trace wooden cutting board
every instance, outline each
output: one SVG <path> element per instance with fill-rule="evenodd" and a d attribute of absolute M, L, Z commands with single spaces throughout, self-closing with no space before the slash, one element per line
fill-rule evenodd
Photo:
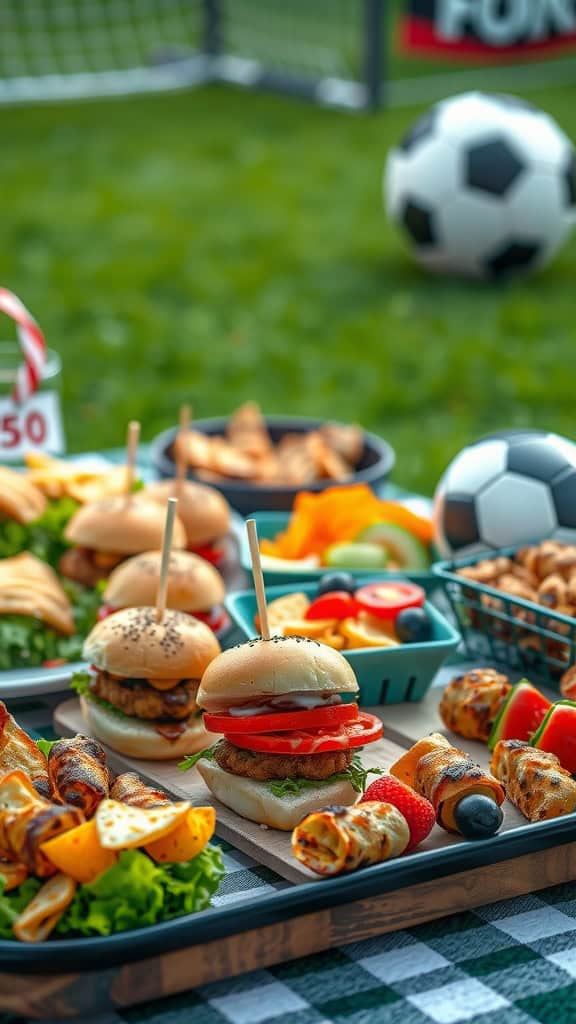
<path fill-rule="evenodd" d="M 217 834 L 242 851 L 288 880 L 296 883 L 319 878 L 297 862 L 291 851 L 290 834 L 263 827 L 242 818 L 213 798 L 196 769 L 185 772 L 179 771 L 175 762 L 144 761 L 126 757 L 107 749 L 109 764 L 117 771 L 135 770 L 149 783 L 158 785 L 178 797 L 188 799 L 197 805 L 213 803 L 217 811 Z M 413 742 L 425 735 L 441 728 L 437 707 L 441 690 L 435 686 L 425 701 L 417 704 L 402 704 L 366 709 L 382 718 L 386 736 L 380 741 L 365 748 L 361 756 L 365 767 L 389 768 Z M 68 736 L 83 732 L 85 727 L 78 699 L 74 698 L 64 702 L 55 710 L 54 727 L 58 733 Z M 426 842 L 419 849 L 423 853 L 452 845 L 460 840 L 437 827 Z M 488 768 L 489 756 L 486 747 L 454 736 L 453 741 L 458 747 L 466 749 L 484 768 Z M 503 831 L 525 824 L 525 820 L 512 804 L 505 801 Z"/>

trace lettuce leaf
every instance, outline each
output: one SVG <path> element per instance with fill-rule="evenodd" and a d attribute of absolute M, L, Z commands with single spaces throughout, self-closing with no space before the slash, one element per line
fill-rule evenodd
<path fill-rule="evenodd" d="M 55 566 L 69 545 L 64 539 L 63 532 L 68 522 L 79 506 L 73 499 L 67 497 L 48 502 L 43 516 L 31 524 L 23 525 L 10 520 L 0 521 L 0 558 L 10 557 L 26 550 Z"/>
<path fill-rule="evenodd" d="M 121 852 L 117 863 L 93 882 L 78 887 L 73 902 L 57 926 L 56 933 L 61 936 L 80 935 L 87 936 L 108 935 L 134 928 L 144 927 L 206 909 L 210 904 L 212 895 L 216 892 L 224 873 L 220 848 L 209 845 L 191 861 L 181 864 L 155 864 L 146 854 L 136 849 Z"/>
<path fill-rule="evenodd" d="M 75 672 L 72 677 L 69 685 L 76 693 L 95 704 L 97 704 L 116 716 L 124 719 L 129 717 L 120 709 L 105 699 L 94 694 L 90 688 L 91 677 L 89 672 Z"/>

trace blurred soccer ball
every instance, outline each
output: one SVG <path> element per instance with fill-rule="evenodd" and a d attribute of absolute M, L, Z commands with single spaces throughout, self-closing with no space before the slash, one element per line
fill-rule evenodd
<path fill-rule="evenodd" d="M 532 271 L 548 263 L 565 240 L 576 217 L 576 165 L 573 144 L 550 116 L 516 97 L 472 91 L 437 104 L 414 125 L 397 148 L 388 155 L 384 181 L 385 199 L 390 218 L 405 231 L 416 259 L 430 270 L 461 274 L 490 279 Z"/>
<path fill-rule="evenodd" d="M 449 465 L 438 486 L 434 502 L 435 543 L 444 556 L 465 556 L 551 537 L 576 544 L 576 444 L 558 435 L 536 431 L 506 431 L 481 440 L 462 450 Z"/>

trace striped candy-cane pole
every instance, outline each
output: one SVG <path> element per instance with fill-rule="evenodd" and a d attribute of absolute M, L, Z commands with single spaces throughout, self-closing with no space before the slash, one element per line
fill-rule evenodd
<path fill-rule="evenodd" d="M 25 361 L 19 366 L 12 396 L 14 401 L 18 404 L 24 403 L 37 389 L 43 377 L 46 363 L 46 344 L 44 336 L 38 325 L 30 313 L 16 295 L 7 289 L 0 287 L 0 310 L 16 322 L 19 342 Z"/>

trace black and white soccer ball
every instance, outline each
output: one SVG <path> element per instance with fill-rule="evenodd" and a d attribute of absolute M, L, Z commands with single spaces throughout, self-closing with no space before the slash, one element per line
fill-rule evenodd
<path fill-rule="evenodd" d="M 445 557 L 461 557 L 549 538 L 576 543 L 576 444 L 555 434 L 536 431 L 506 431 L 483 439 L 462 450 L 449 465 L 439 483 L 434 500 L 434 525 L 436 546 Z"/>
<path fill-rule="evenodd" d="M 437 104 L 414 125 L 397 148 L 389 153 L 384 176 L 385 200 L 390 218 L 405 231 L 416 259 L 430 270 L 492 279 L 531 271 L 548 263 L 566 239 L 576 218 L 576 167 L 574 146 L 550 115 L 513 96 L 470 91 Z"/>

